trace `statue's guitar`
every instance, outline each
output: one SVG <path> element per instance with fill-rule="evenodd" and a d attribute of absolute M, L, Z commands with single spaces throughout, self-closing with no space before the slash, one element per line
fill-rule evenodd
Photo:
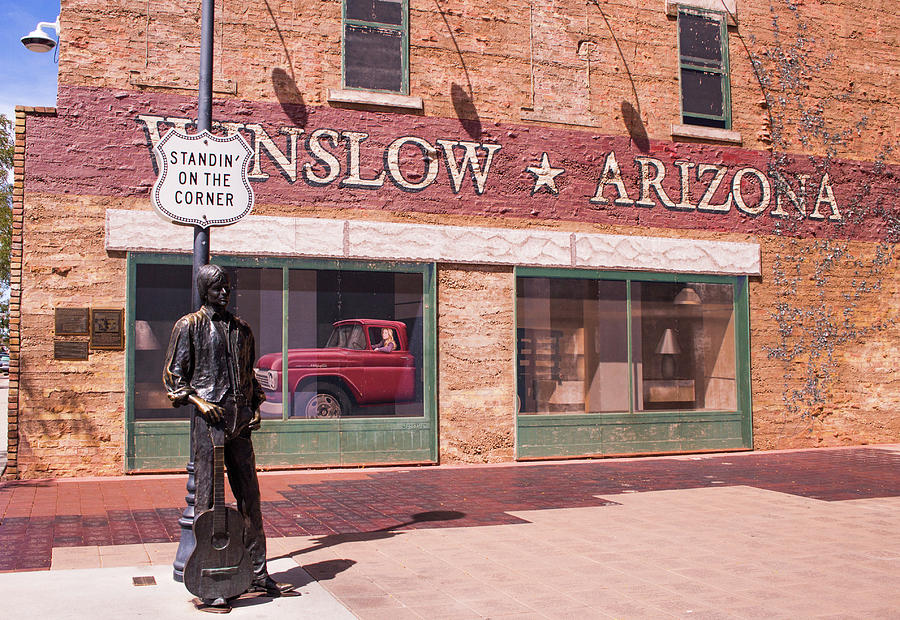
<path fill-rule="evenodd" d="M 202 600 L 211 601 L 221 598 L 227 601 L 246 592 L 253 578 L 251 560 L 245 549 L 243 519 L 239 511 L 225 505 L 224 474 L 224 432 L 210 429 L 214 446 L 213 473 L 213 507 L 195 516 L 193 530 L 196 543 L 184 566 L 184 584 L 188 590 Z"/>

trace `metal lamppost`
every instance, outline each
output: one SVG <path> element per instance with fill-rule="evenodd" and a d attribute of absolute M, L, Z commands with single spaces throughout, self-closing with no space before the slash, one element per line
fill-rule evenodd
<path fill-rule="evenodd" d="M 214 32 L 214 0 L 202 0 L 201 13 L 201 49 L 199 75 L 198 118 L 198 131 L 211 131 L 212 119 L 213 36 Z M 183 573 L 185 564 L 196 544 L 193 531 L 193 525 L 195 513 L 195 494 L 196 488 L 194 458 L 193 432 L 196 416 L 196 407 L 190 406 L 190 459 L 186 467 L 188 475 L 186 502 L 187 506 L 178 522 L 181 528 L 181 534 L 175 560 L 173 561 L 174 579 L 179 582 L 183 582 Z M 197 276 L 200 268 L 209 263 L 210 249 L 209 227 L 194 226 L 193 261 L 191 287 L 191 299 L 192 309 L 198 309 L 202 304 L 197 286 Z"/>

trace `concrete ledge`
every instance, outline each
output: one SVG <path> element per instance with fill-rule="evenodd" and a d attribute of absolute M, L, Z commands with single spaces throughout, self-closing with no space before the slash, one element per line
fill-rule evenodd
<path fill-rule="evenodd" d="M 332 103 L 357 104 L 406 109 L 421 111 L 424 105 L 421 97 L 368 91 L 333 89 L 328 89 L 327 102 Z"/>
<path fill-rule="evenodd" d="M 740 132 L 718 128 L 693 125 L 679 124 L 671 125 L 671 132 L 673 139 L 686 138 L 698 140 L 719 142 L 738 145 L 742 145 L 742 137 Z"/>
<path fill-rule="evenodd" d="M 215 226 L 210 237 L 211 252 L 221 254 L 241 254 L 279 256 L 320 257 L 343 257 L 343 235 L 344 223 L 340 221 L 308 218 L 293 218 L 250 215 L 232 226 Z M 106 249 L 110 251 L 133 251 L 191 253 L 193 246 L 193 227 L 171 223 L 152 211 L 115 210 L 109 209 L 106 218 Z"/>
<path fill-rule="evenodd" d="M 606 269 L 730 275 L 760 275 L 761 271 L 759 244 L 632 236 L 598 235 L 575 235 L 575 268 L 599 268 Z"/>
<path fill-rule="evenodd" d="M 467 227 L 328 219 L 249 216 L 237 224 L 226 227 L 215 227 L 211 235 L 211 253 L 218 254 L 265 256 L 294 256 L 300 258 L 330 258 L 478 264 L 736 275 L 759 275 L 761 271 L 759 244 L 655 237 L 559 232 L 543 230 Z M 110 251 L 131 251 L 191 253 L 194 229 L 165 221 L 154 211 L 109 209 L 106 215 L 106 249 Z"/>
<path fill-rule="evenodd" d="M 356 256 L 374 259 L 464 263 L 500 264 L 538 266 L 571 265 L 570 234 L 547 231 L 417 225 L 390 223 L 349 221 L 349 251 Z"/>

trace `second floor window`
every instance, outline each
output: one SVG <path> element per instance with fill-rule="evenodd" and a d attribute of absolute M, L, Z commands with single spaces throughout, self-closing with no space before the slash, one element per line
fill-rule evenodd
<path fill-rule="evenodd" d="M 684 8 L 680 8 L 678 15 L 680 77 L 682 106 L 682 123 L 729 129 L 731 118 L 727 34 L 725 15 L 721 13 Z"/>
<path fill-rule="evenodd" d="M 370 90 L 406 94 L 408 90 L 408 0 L 343 0 L 343 84 L 345 88 Z"/>

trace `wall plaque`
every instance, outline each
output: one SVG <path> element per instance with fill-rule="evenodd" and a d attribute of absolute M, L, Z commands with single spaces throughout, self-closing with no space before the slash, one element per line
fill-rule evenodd
<path fill-rule="evenodd" d="M 90 345 L 91 349 L 108 350 L 124 350 L 124 309 L 91 309 L 91 334 Z"/>
<path fill-rule="evenodd" d="M 85 336 L 90 334 L 89 308 L 55 308 L 55 334 L 59 336 Z"/>
<path fill-rule="evenodd" d="M 54 359 L 59 360 L 87 360 L 89 352 L 88 341 L 64 341 L 56 340 L 54 343 Z"/>

